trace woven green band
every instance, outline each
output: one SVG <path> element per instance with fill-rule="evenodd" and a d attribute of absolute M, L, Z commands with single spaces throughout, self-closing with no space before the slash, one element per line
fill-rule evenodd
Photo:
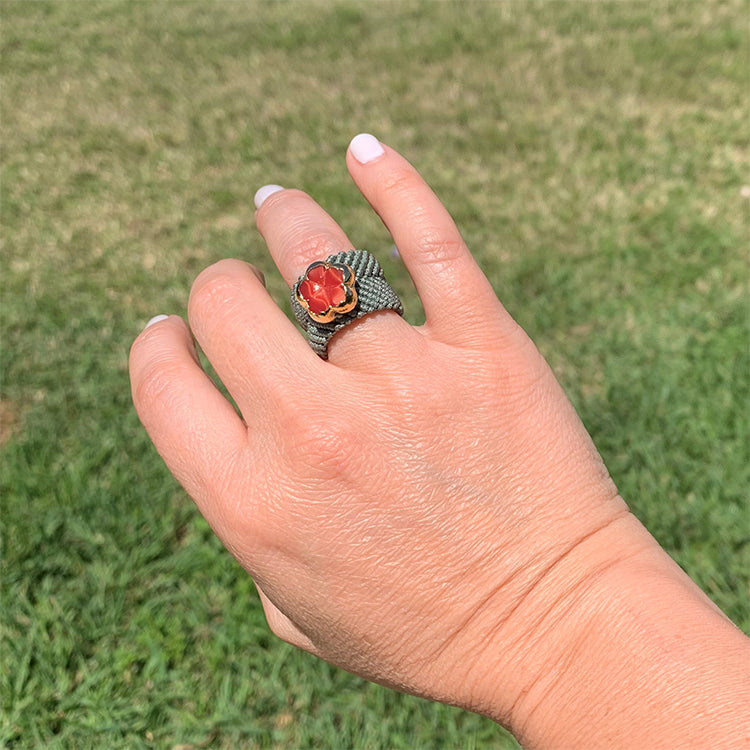
<path fill-rule="evenodd" d="M 355 286 L 357 293 L 357 304 L 353 310 L 340 316 L 328 323 L 315 322 L 298 301 L 296 295 L 297 289 L 303 277 L 298 280 L 292 289 L 291 298 L 292 311 L 300 326 L 307 331 L 308 340 L 313 350 L 324 359 L 327 359 L 327 347 L 332 336 L 347 325 L 368 314 L 380 310 L 391 309 L 403 315 L 403 306 L 397 295 L 385 279 L 383 270 L 373 255 L 366 251 L 352 249 L 328 257 L 325 262 L 344 264 L 351 268 L 355 276 Z"/>

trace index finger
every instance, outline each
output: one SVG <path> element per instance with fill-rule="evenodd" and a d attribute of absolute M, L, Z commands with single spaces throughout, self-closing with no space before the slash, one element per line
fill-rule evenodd
<path fill-rule="evenodd" d="M 425 311 L 427 326 L 444 340 L 465 340 L 465 325 L 473 319 L 480 323 L 487 320 L 488 308 L 506 318 L 509 324 L 515 325 L 499 303 L 492 287 L 472 256 L 452 218 L 435 194 L 409 162 L 395 151 L 368 134 L 360 134 L 351 141 L 347 154 L 347 165 L 355 183 L 389 230 L 414 282 Z M 459 318 L 463 325 L 455 325 Z"/>

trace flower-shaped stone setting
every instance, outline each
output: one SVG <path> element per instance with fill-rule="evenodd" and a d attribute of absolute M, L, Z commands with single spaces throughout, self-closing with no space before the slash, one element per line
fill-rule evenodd
<path fill-rule="evenodd" d="M 348 265 L 337 263 L 319 261 L 310 265 L 297 284 L 295 291 L 296 299 L 314 321 L 321 323 L 331 322 L 338 316 L 351 311 L 357 305 L 357 297 L 354 272 Z"/>

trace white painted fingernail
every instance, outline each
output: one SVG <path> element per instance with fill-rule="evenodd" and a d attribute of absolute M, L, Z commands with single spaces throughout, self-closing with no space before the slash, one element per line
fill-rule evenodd
<path fill-rule="evenodd" d="M 256 209 L 259 209 L 261 206 L 269 196 L 284 189 L 282 186 L 274 184 L 267 184 L 256 191 L 254 198 L 254 202 Z"/>
<path fill-rule="evenodd" d="M 350 143 L 349 149 L 356 160 L 362 164 L 366 164 L 376 159 L 385 153 L 385 151 L 379 141 L 372 134 L 363 133 L 355 136 Z"/>
<path fill-rule="evenodd" d="M 161 314 L 151 318 L 145 325 L 144 330 L 154 324 L 165 320 L 170 316 Z"/>

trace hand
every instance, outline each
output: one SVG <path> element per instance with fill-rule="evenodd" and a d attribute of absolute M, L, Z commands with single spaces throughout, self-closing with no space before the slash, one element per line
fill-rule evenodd
<path fill-rule="evenodd" d="M 413 168 L 401 156 L 369 137 L 358 137 L 347 152 L 347 165 L 355 182 L 390 231 L 423 302 L 426 324 L 414 328 L 391 310 L 374 313 L 345 328 L 332 339 L 327 363 L 313 354 L 300 331 L 266 292 L 259 272 L 239 260 L 220 261 L 198 276 L 189 298 L 189 329 L 175 316 L 147 328 L 132 346 L 131 367 L 134 401 L 142 421 L 163 458 L 224 543 L 257 583 L 270 628 L 280 637 L 350 671 L 386 685 L 486 713 L 517 731 L 527 731 L 528 717 L 542 700 L 535 687 L 560 662 L 562 650 L 579 637 L 580 608 L 589 606 L 592 583 L 631 557 L 651 554 L 654 543 L 629 514 L 580 421 L 539 352 L 499 302 L 445 209 Z M 307 194 L 294 190 L 265 191 L 255 219 L 277 266 L 290 287 L 311 262 L 353 246 L 339 226 Z M 198 364 L 191 331 L 238 405 L 238 415 Z"/>

